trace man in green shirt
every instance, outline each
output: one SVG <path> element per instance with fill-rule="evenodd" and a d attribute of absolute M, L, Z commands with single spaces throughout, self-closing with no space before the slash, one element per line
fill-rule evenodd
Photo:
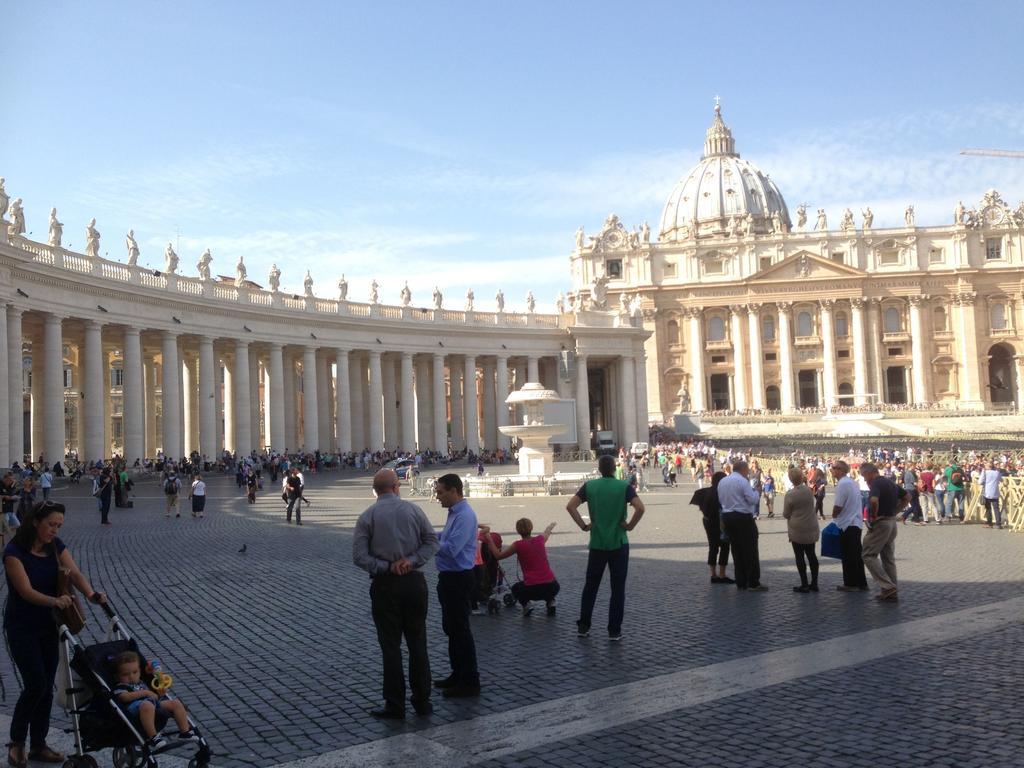
<path fill-rule="evenodd" d="M 944 519 L 951 523 L 955 513 L 961 523 L 964 518 L 965 507 L 964 488 L 966 476 L 964 471 L 955 460 L 943 470 L 947 485 L 944 501 Z"/>
<path fill-rule="evenodd" d="M 611 592 L 608 623 L 609 638 L 614 641 L 621 640 L 629 550 L 627 532 L 635 527 L 644 513 L 644 505 L 630 484 L 614 477 L 616 466 L 614 457 L 605 455 L 599 458 L 598 467 L 601 477 L 585 483 L 568 502 L 567 510 L 580 529 L 590 533 L 589 552 L 586 579 L 581 601 L 580 617 L 577 623 L 579 637 L 585 637 L 589 635 L 596 596 L 606 567 L 610 572 Z M 579 512 L 580 504 L 588 504 L 590 522 L 585 524 Z M 633 506 L 633 516 L 627 521 L 627 505 Z"/>

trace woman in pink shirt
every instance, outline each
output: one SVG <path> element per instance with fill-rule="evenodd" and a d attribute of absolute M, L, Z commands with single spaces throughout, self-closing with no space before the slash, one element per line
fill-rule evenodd
<path fill-rule="evenodd" d="M 559 591 L 560 587 L 549 564 L 546 552 L 546 543 L 557 523 L 552 522 L 540 535 L 532 536 L 533 526 L 532 521 L 526 518 L 520 518 L 516 523 L 516 530 L 522 538 L 499 551 L 491 536 L 487 526 L 481 526 L 485 541 L 490 548 L 492 556 L 499 560 L 516 555 L 522 572 L 522 580 L 512 585 L 511 590 L 513 595 L 522 606 L 524 617 L 533 612 L 529 602 L 543 600 L 546 604 L 547 616 L 555 616 L 555 597 Z"/>

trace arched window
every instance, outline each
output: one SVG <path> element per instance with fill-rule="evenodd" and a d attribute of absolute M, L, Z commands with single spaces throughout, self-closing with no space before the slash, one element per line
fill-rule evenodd
<path fill-rule="evenodd" d="M 708 341 L 724 341 L 726 337 L 725 332 L 725 324 L 724 320 L 721 316 L 715 315 L 709 318 L 708 325 Z"/>
<path fill-rule="evenodd" d="M 762 338 L 764 342 L 771 342 L 775 340 L 776 333 L 775 330 L 775 319 L 770 315 L 765 315 L 762 320 Z"/>
<path fill-rule="evenodd" d="M 1006 305 L 1000 302 L 991 304 L 990 313 L 991 330 L 1005 330 L 1007 326 Z"/>
<path fill-rule="evenodd" d="M 811 314 L 806 311 L 800 311 L 797 317 L 797 336 L 802 337 L 808 337 L 813 335 L 813 322 Z"/>
<path fill-rule="evenodd" d="M 940 332 L 948 330 L 947 321 L 947 313 L 945 307 L 939 306 L 933 310 L 933 317 L 934 329 L 936 332 Z"/>
<path fill-rule="evenodd" d="M 835 333 L 836 337 L 843 338 L 847 337 L 849 334 L 849 325 L 847 316 L 845 312 L 838 312 L 835 316 Z"/>
<path fill-rule="evenodd" d="M 901 317 L 900 310 L 895 307 L 889 307 L 885 310 L 884 317 L 884 332 L 889 333 L 898 333 L 902 330 L 901 323 Z"/>
<path fill-rule="evenodd" d="M 679 325 L 676 320 L 672 319 L 667 322 L 666 327 L 666 335 L 668 344 L 673 346 L 680 344 Z"/>

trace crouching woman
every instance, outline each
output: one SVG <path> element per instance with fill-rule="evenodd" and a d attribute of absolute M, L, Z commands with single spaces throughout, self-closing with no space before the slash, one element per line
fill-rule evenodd
<path fill-rule="evenodd" d="M 545 601 L 548 616 L 555 615 L 555 598 L 561 588 L 549 564 L 546 552 L 546 544 L 556 524 L 552 522 L 541 534 L 533 536 L 533 523 L 527 518 L 521 518 L 516 523 L 516 530 L 521 538 L 499 551 L 493 539 L 489 534 L 489 527 L 481 526 L 483 537 L 489 548 L 493 557 L 500 560 L 516 555 L 524 578 L 512 585 L 511 590 L 514 597 L 521 604 L 524 617 L 532 612 L 530 601 Z"/>

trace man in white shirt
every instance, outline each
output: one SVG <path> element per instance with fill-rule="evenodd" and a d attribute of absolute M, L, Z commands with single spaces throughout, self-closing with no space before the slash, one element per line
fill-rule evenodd
<path fill-rule="evenodd" d="M 760 583 L 760 574 L 758 544 L 758 529 L 754 518 L 759 508 L 760 494 L 752 489 L 749 480 L 749 467 L 747 461 L 739 460 L 733 464 L 733 472 L 719 482 L 718 489 L 722 523 L 733 550 L 736 585 L 738 589 L 761 592 L 769 589 Z"/>
<path fill-rule="evenodd" d="M 841 531 L 840 541 L 842 558 L 843 584 L 837 587 L 837 591 L 846 592 L 869 591 L 862 556 L 861 538 L 863 525 L 863 498 L 857 483 L 849 475 L 849 466 L 846 461 L 839 460 L 833 463 L 831 470 L 833 477 L 837 482 L 832 517 Z"/>
<path fill-rule="evenodd" d="M 1000 491 L 999 487 L 1002 479 L 1002 473 L 995 466 L 993 462 L 989 460 L 985 470 L 981 473 L 980 480 L 986 512 L 986 519 L 985 528 L 993 528 L 993 509 L 996 527 L 1002 529 L 1002 518 L 999 499 Z"/>

